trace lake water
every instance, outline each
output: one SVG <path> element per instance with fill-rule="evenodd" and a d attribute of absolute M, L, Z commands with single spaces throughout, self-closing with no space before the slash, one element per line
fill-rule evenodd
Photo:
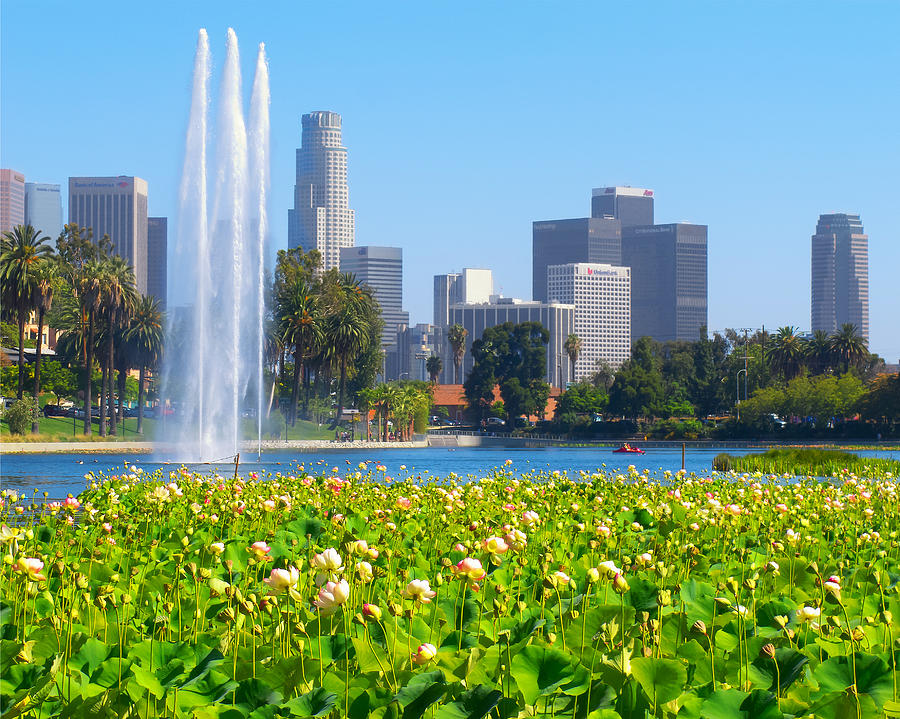
<path fill-rule="evenodd" d="M 300 463 L 313 474 L 339 467 L 340 471 L 356 467 L 362 461 L 375 461 L 385 466 L 389 476 L 402 477 L 406 474 L 445 477 L 453 471 L 462 478 L 483 476 L 509 459 L 513 461 L 513 468 L 520 472 L 556 470 L 577 474 L 581 470 L 626 470 L 631 463 L 640 471 L 647 469 L 660 476 L 664 470 L 676 471 L 681 468 L 681 447 L 649 448 L 644 455 L 615 455 L 610 448 L 531 448 L 527 449 L 461 448 L 454 449 L 433 447 L 416 449 L 352 450 L 320 451 L 305 453 L 292 450 L 264 452 L 260 462 L 246 455 L 240 466 L 240 472 L 289 472 Z M 89 472 L 121 473 L 125 465 L 135 464 L 150 473 L 158 468 L 175 469 L 182 464 L 151 455 L 105 454 L 44 454 L 40 455 L 3 455 L 0 459 L 0 483 L 2 487 L 28 493 L 37 490 L 39 496 L 46 491 L 51 498 L 65 497 L 68 493 L 77 494 L 85 488 L 85 474 Z M 738 456 L 761 449 L 720 448 L 687 449 L 685 465 L 687 471 L 702 474 L 710 471 L 713 459 L 720 451 Z M 187 464 L 192 470 L 207 472 L 215 470 L 226 476 L 234 474 L 233 464 Z M 900 451 L 856 451 L 859 456 L 900 459 Z"/>

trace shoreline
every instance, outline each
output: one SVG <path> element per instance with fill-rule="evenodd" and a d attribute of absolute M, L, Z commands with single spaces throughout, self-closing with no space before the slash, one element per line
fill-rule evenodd
<path fill-rule="evenodd" d="M 619 446 L 620 440 L 600 440 L 592 443 L 539 440 L 486 435 L 478 436 L 436 434 L 411 441 L 398 442 L 313 440 L 269 440 L 262 443 L 262 452 L 290 450 L 309 452 L 442 448 L 475 448 L 536 449 L 540 448 L 597 449 Z M 631 442 L 647 449 L 662 448 L 711 449 L 736 449 L 801 448 L 836 449 L 848 451 L 900 451 L 900 444 L 889 440 L 867 443 L 847 442 L 791 442 L 767 440 L 632 440 Z M 73 454 L 129 454 L 144 455 L 158 453 L 173 453 L 178 451 L 175 445 L 150 442 L 101 441 L 79 442 L 23 442 L 1 441 L 0 454 L 34 455 Z M 257 442 L 249 441 L 242 444 L 241 453 L 256 454 Z"/>
<path fill-rule="evenodd" d="M 148 442 L 11 442 L 0 442 L 0 454 L 122 454 L 146 454 L 174 452 L 178 449 L 172 444 Z M 263 441 L 262 452 L 291 449 L 305 451 L 335 451 L 359 449 L 412 449 L 428 447 L 428 440 L 398 442 L 377 442 L 362 440 L 345 442 L 329 440 L 290 440 L 288 441 Z M 241 453 L 256 454 L 257 442 L 243 443 Z"/>

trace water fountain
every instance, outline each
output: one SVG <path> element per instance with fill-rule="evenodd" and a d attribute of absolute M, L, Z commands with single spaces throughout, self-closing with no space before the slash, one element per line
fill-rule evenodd
<path fill-rule="evenodd" d="M 186 318 L 182 318 L 180 339 L 175 338 L 176 327 L 170 322 L 170 338 L 163 381 L 163 396 L 177 398 L 174 415 L 167 423 L 167 439 L 178 448 L 179 460 L 210 461 L 238 454 L 243 437 L 241 417 L 255 408 L 257 449 L 261 448 L 263 413 L 263 350 L 265 242 L 268 227 L 267 204 L 269 185 L 269 99 L 268 72 L 264 45 L 260 43 L 250 105 L 249 128 L 245 124 L 242 105 L 240 59 L 236 33 L 228 28 L 211 166 L 208 161 L 211 63 L 207 32 L 200 29 L 195 58 L 192 96 L 180 193 L 175 253 L 179 263 L 193 269 L 193 303 Z M 209 196 L 210 178 L 214 195 Z"/>

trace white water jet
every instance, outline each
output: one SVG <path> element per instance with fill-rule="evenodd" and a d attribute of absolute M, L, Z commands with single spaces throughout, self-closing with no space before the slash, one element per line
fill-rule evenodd
<path fill-rule="evenodd" d="M 251 96 L 249 121 L 250 175 L 250 197 L 254 212 L 255 234 L 254 259 L 257 272 L 257 295 L 256 299 L 257 315 L 257 377 L 256 382 L 257 404 L 257 453 L 261 454 L 264 391 L 263 385 L 265 300 L 264 296 L 266 244 L 268 229 L 268 198 L 270 182 L 270 130 L 269 111 L 270 99 L 268 69 L 264 43 L 259 43 L 256 69 Z"/>
<path fill-rule="evenodd" d="M 255 99 L 252 112 L 253 175 L 250 171 L 247 130 L 242 106 L 240 59 L 236 34 L 229 28 L 220 90 L 213 166 L 208 167 L 210 53 L 206 31 L 200 29 L 195 59 L 192 98 L 180 192 L 175 256 L 195 273 L 194 301 L 182 323 L 170 323 L 163 396 L 172 400 L 176 411 L 167 438 L 179 447 L 180 459 L 205 461 L 218 460 L 235 455 L 240 451 L 242 408 L 257 406 L 257 441 L 261 447 L 261 351 L 264 291 L 264 240 L 267 229 L 266 207 L 269 177 L 268 73 L 261 47 L 253 93 Z M 214 204 L 210 214 L 207 188 L 210 171 L 214 179 Z"/>

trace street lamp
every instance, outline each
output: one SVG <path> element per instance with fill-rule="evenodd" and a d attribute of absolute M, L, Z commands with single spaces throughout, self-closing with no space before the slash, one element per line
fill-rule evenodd
<path fill-rule="evenodd" d="M 745 395 L 744 399 L 747 400 L 746 393 L 746 381 L 747 369 L 740 369 L 736 374 L 736 419 L 739 420 L 740 418 L 739 410 L 740 398 L 740 377 L 742 373 L 745 375 Z"/>

